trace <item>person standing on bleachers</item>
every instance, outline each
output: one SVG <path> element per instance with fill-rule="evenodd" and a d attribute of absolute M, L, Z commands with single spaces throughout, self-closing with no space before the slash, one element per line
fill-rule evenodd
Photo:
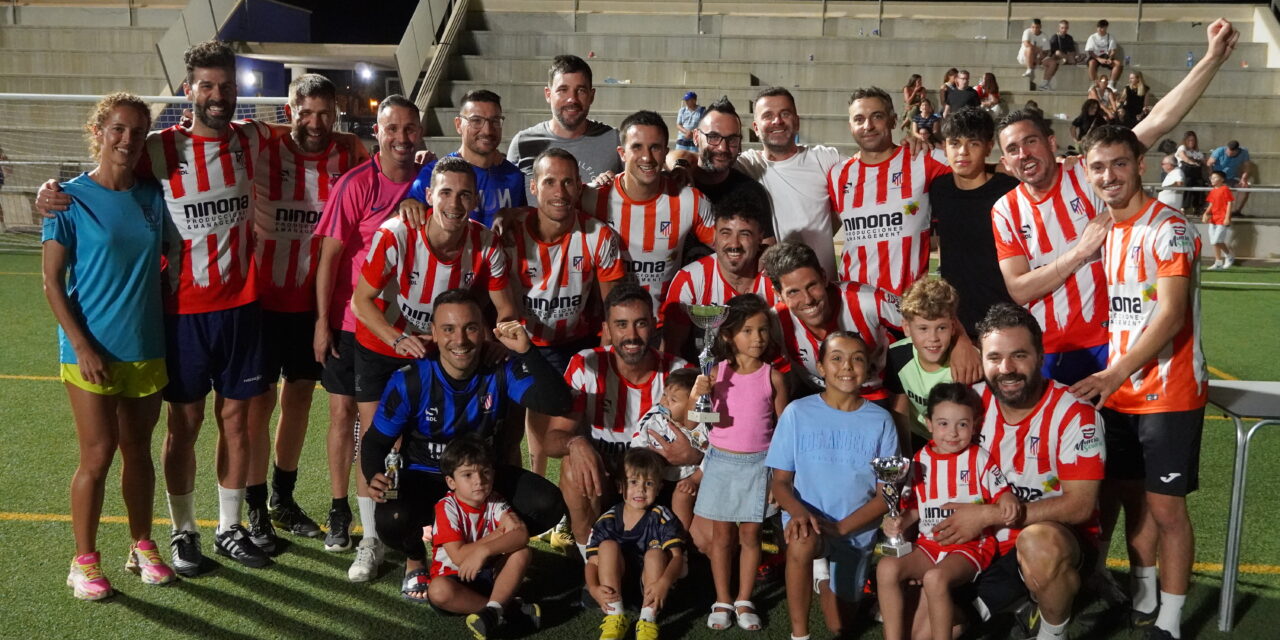
<path fill-rule="evenodd" d="M 506 158 L 519 167 L 526 177 L 525 193 L 528 193 L 527 182 L 532 179 L 534 159 L 548 147 L 564 148 L 578 160 L 582 180 L 588 184 L 601 174 L 622 171 L 622 164 L 618 153 L 619 139 L 617 129 L 588 118 L 595 95 L 591 68 L 581 57 L 568 54 L 556 56 L 549 71 L 548 86 L 544 88 L 544 96 L 552 111 L 552 118 L 520 131 L 511 139 Z"/>
<path fill-rule="evenodd" d="M 696 147 L 693 137 L 693 133 L 706 112 L 706 108 L 697 104 L 697 94 L 693 91 L 687 91 L 683 97 L 683 104 L 679 109 L 676 117 L 678 134 L 675 147 L 680 150 L 695 151 Z"/>

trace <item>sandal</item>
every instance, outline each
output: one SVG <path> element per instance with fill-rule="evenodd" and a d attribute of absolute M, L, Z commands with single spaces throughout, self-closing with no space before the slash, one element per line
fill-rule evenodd
<path fill-rule="evenodd" d="M 731 626 L 734 613 L 734 605 L 723 602 L 717 602 L 712 605 L 712 611 L 707 620 L 707 625 L 711 630 L 722 631 L 727 629 Z"/>
<path fill-rule="evenodd" d="M 428 571 L 425 569 L 416 569 L 406 574 L 403 580 L 401 593 L 403 598 L 409 601 L 421 604 L 430 604 L 427 595 L 429 584 Z"/>
<path fill-rule="evenodd" d="M 746 631 L 758 631 L 762 628 L 760 619 L 755 610 L 754 604 L 749 600 L 740 600 L 733 603 L 738 627 Z M 742 612 L 737 609 L 747 609 L 750 611 Z"/>

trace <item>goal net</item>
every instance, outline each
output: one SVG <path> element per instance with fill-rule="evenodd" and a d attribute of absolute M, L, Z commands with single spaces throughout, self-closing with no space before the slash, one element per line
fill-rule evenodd
<path fill-rule="evenodd" d="M 3 185 L 0 189 L 0 210 L 3 216 L 0 229 L 11 231 L 33 231 L 39 228 L 39 216 L 31 209 L 38 187 L 48 179 L 67 180 L 97 165 L 90 156 L 84 125 L 101 95 L 0 94 L 0 170 L 3 174 Z M 192 106 L 184 96 L 143 96 L 143 100 L 152 106 L 152 130 L 164 129 L 180 122 Z M 271 123 L 287 123 L 284 108 L 286 98 L 242 98 L 237 101 L 236 119 L 251 118 Z"/>

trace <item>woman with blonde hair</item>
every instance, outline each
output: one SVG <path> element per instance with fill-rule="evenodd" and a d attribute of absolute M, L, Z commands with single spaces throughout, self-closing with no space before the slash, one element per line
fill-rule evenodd
<path fill-rule="evenodd" d="M 1122 124 L 1131 128 L 1138 122 L 1139 116 L 1143 111 L 1149 94 L 1149 89 L 1145 82 L 1143 75 L 1140 71 L 1131 71 L 1128 78 L 1128 83 L 1123 89 L 1121 100 L 1123 112 L 1121 119 Z"/>
<path fill-rule="evenodd" d="M 99 162 L 94 169 L 59 185 L 73 200 L 67 211 L 55 211 L 43 224 L 42 272 L 45 295 L 59 326 L 61 377 L 68 394 L 79 444 L 79 463 L 71 482 L 71 514 L 76 550 L 66 582 L 77 599 L 96 600 L 112 595 L 112 587 L 102 568 L 96 540 L 108 472 L 118 448 L 122 462 L 121 485 L 132 542 L 125 565 L 147 584 L 165 584 L 175 579 L 173 570 L 164 562 L 151 535 L 155 474 L 151 454 L 152 434 L 160 413 L 161 389 L 167 384 L 160 284 L 161 237 L 168 212 L 158 183 L 136 179 L 134 169 L 142 154 L 151 119 L 148 106 L 133 94 L 115 93 L 100 100 L 86 124 L 91 155 Z"/>

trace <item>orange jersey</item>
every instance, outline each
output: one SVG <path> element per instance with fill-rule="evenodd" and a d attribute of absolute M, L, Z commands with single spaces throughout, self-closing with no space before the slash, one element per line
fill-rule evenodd
<path fill-rule="evenodd" d="M 1106 401 L 1108 407 L 1125 413 L 1146 414 L 1194 410 L 1206 405 L 1208 376 L 1200 336 L 1199 258 L 1201 242 L 1195 227 L 1177 210 L 1152 199 L 1144 210 L 1125 221 L 1116 223 L 1108 234 L 1105 246 L 1105 259 L 1110 306 L 1109 325 L 1109 365 L 1133 348 L 1158 312 L 1157 280 L 1166 277 L 1185 277 L 1191 279 L 1183 326 L 1170 342 L 1163 346 L 1157 357 L 1136 370 Z"/>
<path fill-rule="evenodd" d="M 1229 187 L 1225 184 L 1214 188 L 1206 195 L 1206 201 L 1209 206 L 1209 215 L 1211 224 L 1222 225 L 1226 223 L 1226 218 L 1231 204 L 1235 199 Z"/>
<path fill-rule="evenodd" d="M 769 279 L 762 271 L 758 274 L 750 291 L 742 292 L 736 291 L 725 279 L 714 254 L 699 259 L 682 268 L 673 279 L 659 313 L 660 319 L 664 324 L 671 313 L 677 313 L 676 318 L 687 320 L 682 305 L 697 304 L 725 304 L 734 297 L 743 293 L 753 293 L 759 296 L 772 308 L 777 302 L 775 289 Z"/>
<path fill-rule="evenodd" d="M 1103 210 L 1104 204 L 1088 183 L 1082 163 L 1077 163 L 1070 171 L 1059 167 L 1057 182 L 1044 200 L 1034 200 L 1025 185 L 1020 185 L 996 202 L 992 211 L 992 223 L 998 259 L 1002 261 L 1012 257 L 1025 257 L 1031 270 L 1047 266 L 1076 245 L 1087 223 Z M 1047 353 L 1060 353 L 1102 345 L 1107 342 L 1107 308 L 1106 281 L 1102 259 L 1091 259 L 1051 294 L 1025 305 L 1043 327 L 1044 348 Z"/>
<path fill-rule="evenodd" d="M 512 272 L 512 280 L 523 307 L 524 322 L 534 345 L 543 346 L 563 343 L 586 337 L 598 330 L 600 318 L 588 313 L 597 282 L 613 282 L 625 277 L 615 232 L 606 224 L 581 212 L 572 230 L 555 243 L 545 243 L 536 238 L 532 230 L 537 223 L 537 209 L 525 208 L 523 221 L 513 224 L 506 240 L 507 260 Z"/>
<path fill-rule="evenodd" d="M 587 188 L 581 198 L 584 210 L 610 225 L 618 234 L 626 273 L 650 293 L 655 313 L 660 308 L 668 288 L 682 261 L 683 244 L 688 233 L 693 232 L 701 243 L 710 245 L 714 236 L 714 221 L 709 201 L 696 188 L 686 187 L 676 196 L 667 195 L 668 186 L 664 177 L 658 196 L 646 201 L 635 201 L 628 197 L 620 186 L 621 179 L 599 189 Z"/>

